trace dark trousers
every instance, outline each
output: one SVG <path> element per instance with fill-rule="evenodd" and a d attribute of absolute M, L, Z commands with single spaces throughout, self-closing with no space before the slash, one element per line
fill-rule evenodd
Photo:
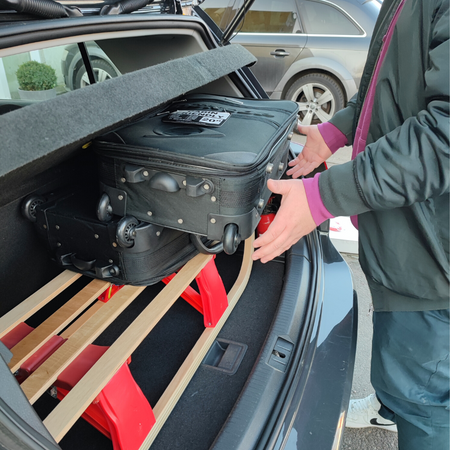
<path fill-rule="evenodd" d="M 374 312 L 373 317 L 374 332 L 373 337 L 371 380 L 382 406 L 380 414 L 384 417 L 397 423 L 399 450 L 450 450 L 449 431 L 449 389 L 450 385 L 449 344 L 449 310 L 439 310 L 437 311 L 401 312 Z"/>

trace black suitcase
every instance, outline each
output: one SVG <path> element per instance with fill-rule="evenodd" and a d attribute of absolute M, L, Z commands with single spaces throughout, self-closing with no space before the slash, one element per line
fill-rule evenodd
<path fill-rule="evenodd" d="M 212 241 L 221 241 L 226 253 L 232 254 L 241 240 L 249 237 L 254 231 L 270 195 L 265 183 L 269 178 L 278 179 L 286 169 L 290 139 L 297 120 L 298 105 L 294 102 L 281 100 L 259 100 L 225 97 L 206 94 L 195 94 L 175 101 L 136 122 L 96 139 L 93 144 L 99 158 L 101 200 L 98 205 L 98 219 L 107 221 L 114 215 L 131 215 L 142 221 L 188 232 L 197 235 L 196 243 L 201 246 L 200 235 Z"/>
<path fill-rule="evenodd" d="M 96 216 L 96 208 L 97 198 L 88 192 L 71 189 L 43 196 L 32 194 L 25 199 L 22 205 L 22 211 L 26 218 L 34 222 L 39 235 L 46 244 L 51 255 L 61 267 L 81 273 L 90 277 L 108 280 L 115 284 L 151 285 L 156 283 L 180 268 L 198 252 L 190 240 L 188 234 L 148 223 L 141 222 L 132 216 L 117 217 L 109 222 L 100 222 Z"/>

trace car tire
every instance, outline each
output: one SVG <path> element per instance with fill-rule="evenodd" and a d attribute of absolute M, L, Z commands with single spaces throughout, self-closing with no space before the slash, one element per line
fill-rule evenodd
<path fill-rule="evenodd" d="M 94 73 L 97 82 L 101 82 L 118 76 L 116 70 L 106 61 L 102 59 L 96 59 L 91 61 L 91 63 Z M 74 89 L 82 88 L 90 84 L 88 76 L 86 69 L 83 64 L 75 76 Z"/>
<path fill-rule="evenodd" d="M 291 100 L 296 101 L 299 105 L 299 121 L 304 125 L 315 125 L 329 121 L 335 113 L 344 107 L 344 95 L 343 91 L 336 81 L 331 77 L 327 75 L 319 73 L 312 73 L 301 77 L 293 83 L 287 92 L 285 98 Z"/>

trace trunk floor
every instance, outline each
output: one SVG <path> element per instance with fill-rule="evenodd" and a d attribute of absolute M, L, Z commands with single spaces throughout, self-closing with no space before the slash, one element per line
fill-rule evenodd
<path fill-rule="evenodd" d="M 205 450 L 209 449 L 236 401 L 249 375 L 263 344 L 277 307 L 284 275 L 284 264 L 275 261 L 264 265 L 258 262 L 253 265 L 252 274 L 247 287 L 221 331 L 218 337 L 247 345 L 248 349 L 238 370 L 234 375 L 229 375 L 208 366 L 201 365 L 151 447 L 152 450 L 184 449 L 189 450 Z M 183 300 L 179 299 L 132 355 L 130 369 L 134 378 L 153 407 L 203 331 L 203 316 Z M 63 450 L 112 450 L 112 442 L 84 420 L 79 419 L 59 444 Z M 96 341 L 97 345 L 110 345 L 146 306 L 151 299 L 164 287 L 159 283 L 146 289 Z M 216 262 L 227 291 L 232 287 L 240 268 L 241 254 L 238 252 L 233 256 L 219 255 Z M 41 418 L 45 418 L 58 402 L 45 393 L 34 405 Z"/>

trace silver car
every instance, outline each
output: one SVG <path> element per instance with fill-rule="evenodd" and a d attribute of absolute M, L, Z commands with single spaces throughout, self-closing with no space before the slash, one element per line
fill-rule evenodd
<path fill-rule="evenodd" d="M 316 124 L 328 121 L 334 114 L 345 106 L 347 102 L 357 91 L 362 73 L 373 28 L 381 6 L 380 1 L 372 0 L 255 0 L 231 42 L 241 44 L 257 57 L 258 61 L 251 69 L 271 98 L 278 99 L 282 98 L 297 101 L 300 106 L 300 119 L 303 124 Z M 207 0 L 202 3 L 201 7 L 223 31 L 231 21 L 244 0 Z"/>

